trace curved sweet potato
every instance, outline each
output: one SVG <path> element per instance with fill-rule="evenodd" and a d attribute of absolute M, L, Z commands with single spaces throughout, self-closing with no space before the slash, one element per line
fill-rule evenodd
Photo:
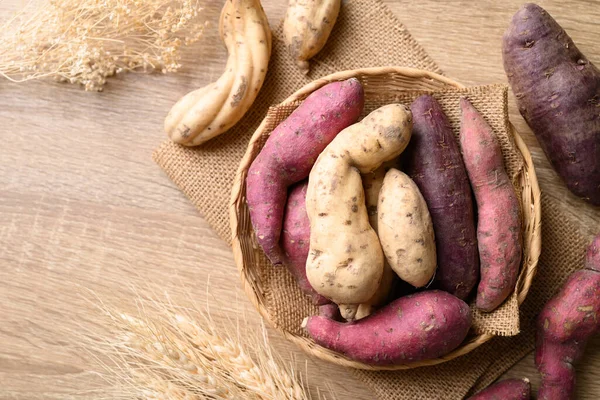
<path fill-rule="evenodd" d="M 553 166 L 572 192 L 595 205 L 600 205 L 600 72 L 578 49 L 563 29 L 544 9 L 534 4 L 525 4 L 514 16 L 503 38 L 503 55 L 504 67 L 522 115 L 532 129 Z"/>
<path fill-rule="evenodd" d="M 314 163 L 319 155 L 341 130 L 356 122 L 362 111 L 364 104 L 364 94 L 362 86 L 357 79 L 352 78 L 345 81 L 330 83 L 312 93 L 304 101 L 291 115 L 272 131 L 269 138 L 249 169 L 246 181 L 247 185 L 246 197 L 252 223 L 258 242 L 267 256 L 274 265 L 282 264 L 283 253 L 279 244 L 288 186 L 307 178 Z"/>
<path fill-rule="evenodd" d="M 458 144 L 454 136 L 449 122 L 442 108 L 435 98 L 429 95 L 424 95 L 417 98 L 411 105 L 413 116 L 413 133 L 408 148 L 402 156 L 405 171 L 415 182 L 426 201 L 431 217 L 434 229 L 437 255 L 437 269 L 435 279 L 440 288 L 462 299 L 466 299 L 479 280 L 479 260 L 471 189 Z"/>
<path fill-rule="evenodd" d="M 465 164 L 478 207 L 477 237 L 480 260 L 481 279 L 477 291 L 476 306 L 483 311 L 489 312 L 495 309 L 513 292 L 518 276 L 522 254 L 522 235 L 520 207 L 514 189 L 505 169 L 500 146 L 491 128 L 480 114 L 467 99 L 462 98 L 460 104 L 462 113 L 461 117 L 460 140 Z"/>
<path fill-rule="evenodd" d="M 396 300 L 367 317 L 352 323 L 340 323 L 321 316 L 313 316 L 304 320 L 303 325 L 314 340 L 320 345 L 343 354 L 354 360 L 373 365 L 386 365 L 401 364 L 439 357 L 448 353 L 460 345 L 468 333 L 471 323 L 471 313 L 468 305 L 461 300 L 444 291 L 432 290 L 406 296 Z"/>
<path fill-rule="evenodd" d="M 348 320 L 355 319 L 359 304 L 369 301 L 379 288 L 384 269 L 384 258 L 378 236 L 369 223 L 367 208 L 365 204 L 361 175 L 373 171 L 385 162 L 397 158 L 409 143 L 412 126 L 412 112 L 403 104 L 388 104 L 373 111 L 361 121 L 343 130 L 319 156 L 310 173 L 306 199 L 306 207 L 310 222 L 310 251 L 306 266 L 307 278 L 316 291 L 339 305 L 342 316 Z"/>
<path fill-rule="evenodd" d="M 537 324 L 537 338 L 535 360 L 536 365 L 542 376 L 542 381 L 538 394 L 538 400 L 553 400 L 574 399 L 575 389 L 575 373 L 574 364 L 582 357 L 588 340 L 600 330 L 600 322 L 597 317 L 600 313 L 600 268 L 600 236 L 599 234 L 588 248 L 585 263 L 585 269 L 574 272 L 568 279 L 559 292 L 544 307 L 538 317 Z"/>

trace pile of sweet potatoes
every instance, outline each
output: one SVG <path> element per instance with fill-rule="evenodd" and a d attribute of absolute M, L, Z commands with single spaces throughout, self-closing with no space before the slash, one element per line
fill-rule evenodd
<path fill-rule="evenodd" d="M 496 309 L 513 292 L 520 267 L 522 248 L 520 204 L 504 167 L 500 145 L 492 129 L 468 99 L 461 99 L 460 141 L 456 140 L 443 109 L 432 95 L 418 97 L 409 107 L 399 104 L 389 104 L 377 109 L 358 122 L 364 103 L 362 86 L 357 79 L 327 84 L 314 92 L 284 121 L 274 130 L 249 170 L 247 180 L 247 202 L 258 242 L 274 265 L 284 264 L 314 304 L 321 306 L 321 315 L 307 317 L 302 325 L 315 342 L 354 360 L 373 365 L 394 365 L 441 357 L 460 346 L 471 328 L 471 311 L 466 302 L 472 300 L 484 313 Z M 399 298 L 391 298 L 393 286 L 408 288 Z"/>

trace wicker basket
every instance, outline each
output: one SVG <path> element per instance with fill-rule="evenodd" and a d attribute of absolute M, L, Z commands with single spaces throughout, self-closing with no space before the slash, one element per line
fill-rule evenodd
<path fill-rule="evenodd" d="M 268 122 L 266 117 L 252 137 L 245 155 L 241 162 L 233 185 L 230 212 L 233 251 L 236 264 L 240 272 L 243 288 L 254 305 L 264 318 L 287 339 L 301 347 L 306 352 L 319 358 L 339 365 L 368 370 L 399 370 L 439 364 L 468 353 L 494 337 L 492 333 L 477 334 L 471 333 L 460 347 L 443 357 L 408 364 L 388 366 L 372 366 L 351 360 L 340 354 L 317 345 L 312 339 L 301 332 L 293 332 L 275 321 L 272 314 L 266 307 L 265 268 L 276 268 L 266 263 L 264 254 L 258 245 L 253 231 L 245 198 L 247 172 L 251 164 L 260 151 L 270 131 L 266 129 Z M 382 67 L 339 72 L 314 81 L 300 89 L 279 105 L 294 108 L 311 93 L 328 83 L 356 77 L 363 83 L 366 103 L 381 96 L 382 92 L 393 94 L 397 91 L 434 91 L 460 88 L 464 86 L 446 77 L 431 72 L 408 68 L 394 67 Z M 541 248 L 541 215 L 540 192 L 530 152 L 521 138 L 511 125 L 516 147 L 522 154 L 525 163 L 518 183 L 521 188 L 521 195 L 524 226 L 525 253 L 523 257 L 522 272 L 516 288 L 519 306 L 524 300 L 534 277 Z M 296 297 L 288 301 L 304 301 L 300 298 Z"/>

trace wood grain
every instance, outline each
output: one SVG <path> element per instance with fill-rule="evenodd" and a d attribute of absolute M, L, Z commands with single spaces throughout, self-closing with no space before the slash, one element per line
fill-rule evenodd
<path fill-rule="evenodd" d="M 125 309 L 135 307 L 131 286 L 160 288 L 175 300 L 204 302 L 209 287 L 208 303 L 220 317 L 236 317 L 241 312 L 258 325 L 257 315 L 240 290 L 230 250 L 221 242 L 183 196 L 151 160 L 151 152 L 165 137 L 161 127 L 166 112 L 180 96 L 219 77 L 225 62 L 225 50 L 218 40 L 216 22 L 221 2 L 206 1 L 205 17 L 213 22 L 202 41 L 185 53 L 181 73 L 167 76 L 131 74 L 111 80 L 104 93 L 86 93 L 77 87 L 49 82 L 16 84 L 0 80 L 0 130 L 3 139 L 0 148 L 0 387 L 0 399 L 66 398 L 72 390 L 84 391 L 99 379 L 89 371 L 91 363 L 86 354 L 73 345 L 78 331 L 102 332 L 88 289 Z M 386 3 L 449 76 L 467 85 L 507 81 L 501 64 L 500 39 L 509 19 L 519 6 L 520 1 L 434 1 L 387 0 Z M 510 98 L 511 118 L 531 148 L 542 190 L 559 201 L 589 235 L 600 227 L 600 210 L 592 208 L 569 193 L 551 168 Z M 589 59 L 600 66 L 600 3 L 596 1 L 544 1 L 539 3 L 558 19 Z M 275 334 L 270 339 L 285 357 L 307 365 L 309 383 L 322 387 L 327 381 L 340 398 L 371 399 L 372 395 L 355 381 L 347 370 L 310 359 Z M 578 366 L 578 399 L 600 398 L 600 338 L 595 338 L 587 348 L 585 360 Z M 513 377 L 527 376 L 535 386 L 540 382 L 530 354 L 505 375 Z M 284 17 L 285 0 L 266 0 L 262 2 L 273 27 Z M 22 0 L 0 1 L 0 17 L 22 6 Z"/>

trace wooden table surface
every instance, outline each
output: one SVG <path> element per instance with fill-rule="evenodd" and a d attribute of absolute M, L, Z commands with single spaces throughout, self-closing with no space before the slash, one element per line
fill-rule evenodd
<path fill-rule="evenodd" d="M 252 324 L 258 324 L 258 315 L 241 292 L 230 248 L 215 235 L 193 207 L 151 159 L 152 150 L 165 139 L 161 123 L 172 103 L 188 90 L 205 85 L 219 76 L 227 56 L 217 37 L 215 22 L 222 2 L 206 1 L 205 17 L 213 22 L 202 41 L 184 55 L 185 70 L 171 76 L 130 74 L 110 81 L 104 93 L 87 93 L 74 86 L 49 82 L 15 84 L 0 80 L 0 271 L 0 399 L 65 398 L 68 391 L 87 389 L 85 382 L 91 377 L 89 356 L 75 346 L 77 331 L 103 331 L 95 322 L 97 312 L 83 294 L 89 288 L 105 301 L 114 301 L 125 309 L 133 307 L 132 287 L 157 287 L 178 299 L 204 300 L 208 289 L 213 314 L 236 317 L 242 309 Z M 507 82 L 502 67 L 500 47 L 502 33 L 521 1 L 483 1 L 389 0 L 385 2 L 448 75 L 467 85 Z M 600 227 L 600 212 L 572 196 L 551 169 L 536 140 L 518 113 L 511 97 L 511 118 L 531 149 L 542 189 L 562 204 L 588 235 Z M 540 3 L 561 23 L 588 58 L 600 66 L 600 1 L 544 1 Z M 345 370 L 307 357 L 273 332 L 272 341 L 286 358 L 294 357 L 302 366 L 306 362 L 310 382 L 322 384 L 325 376 L 340 398 L 371 399 L 372 395 Z M 589 344 L 584 361 L 578 367 L 578 399 L 600 399 L 600 337 Z M 531 354 L 506 373 L 511 377 L 527 376 L 536 387 L 539 381 Z M 273 27 L 284 15 L 286 0 L 262 0 Z M 0 15 L 7 15 L 26 1 L 0 1 Z"/>

